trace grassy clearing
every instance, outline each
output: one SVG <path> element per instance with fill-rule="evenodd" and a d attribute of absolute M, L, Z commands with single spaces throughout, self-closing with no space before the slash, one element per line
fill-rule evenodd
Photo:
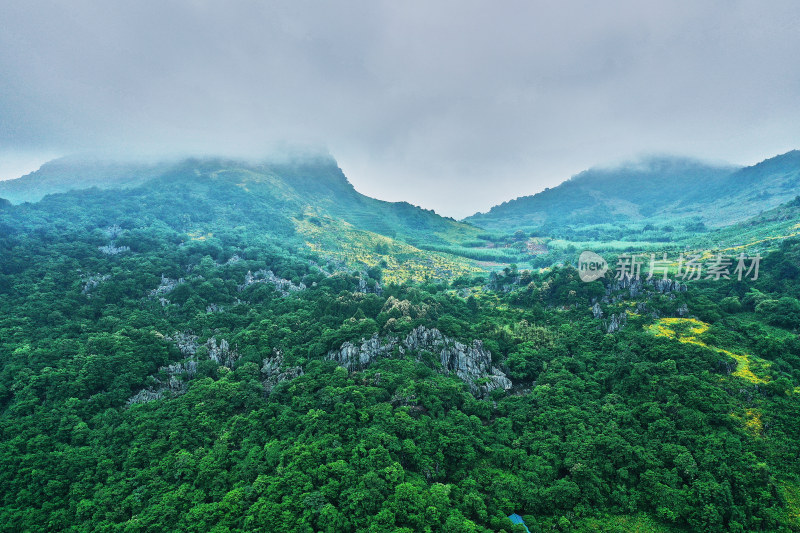
<path fill-rule="evenodd" d="M 692 344 L 724 353 L 737 361 L 737 367 L 732 375 L 756 384 L 765 384 L 770 380 L 757 376 L 753 371 L 753 367 L 758 366 L 765 369 L 769 367 L 770 363 L 760 358 L 750 355 L 736 353 L 707 344 L 699 337 L 708 330 L 710 324 L 691 318 L 661 318 L 648 328 L 655 336 L 673 338 L 683 343 Z"/>

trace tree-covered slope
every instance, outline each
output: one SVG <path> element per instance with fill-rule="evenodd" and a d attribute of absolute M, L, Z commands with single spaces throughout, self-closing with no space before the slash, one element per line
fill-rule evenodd
<path fill-rule="evenodd" d="M 196 177 L 234 183 L 248 190 L 268 191 L 272 196 L 282 201 L 289 214 L 303 211 L 305 207 L 311 207 L 320 213 L 343 219 L 360 228 L 384 234 L 437 240 L 439 234 L 472 235 L 469 227 L 438 216 L 431 211 L 421 209 L 404 202 L 395 203 L 379 201 L 360 194 L 353 188 L 332 157 L 314 153 L 302 153 L 260 162 L 217 158 L 170 160 L 154 163 L 137 163 L 85 157 L 66 157 L 46 163 L 38 170 L 18 179 L 0 181 L 0 197 L 15 203 L 36 202 L 48 194 L 82 190 L 94 187 L 105 189 L 131 188 L 155 179 L 180 180 L 188 186 Z"/>
<path fill-rule="evenodd" d="M 165 164 L 148 164 L 128 162 L 115 162 L 99 159 L 73 156 L 57 159 L 46 163 L 37 170 L 17 179 L 0 181 L 0 198 L 5 198 L 13 203 L 32 202 L 38 201 L 48 194 L 79 190 L 93 187 L 106 188 L 123 188 L 135 186 L 164 173 Z"/>
<path fill-rule="evenodd" d="M 725 226 L 748 218 L 792 199 L 800 190 L 800 152 L 794 151 L 769 159 L 752 167 L 740 168 L 706 164 L 698 161 L 669 157 L 654 157 L 612 168 L 596 168 L 582 172 L 558 186 L 535 195 L 518 198 L 494 207 L 487 213 L 478 213 L 465 220 L 484 228 L 512 232 L 518 229 L 546 231 L 553 228 L 576 227 L 603 224 L 638 222 L 660 224 L 667 222 L 680 224 L 696 219 L 711 227 Z"/>
<path fill-rule="evenodd" d="M 326 181 L 293 179 L 287 170 L 207 160 L 183 162 L 160 177 L 131 188 L 75 191 L 0 209 L 0 531 L 270 531 L 521 532 L 507 516 L 521 514 L 531 531 L 795 531 L 800 529 L 800 425 L 800 282 L 800 243 L 787 238 L 763 259 L 759 279 L 686 282 L 686 287 L 623 282 L 607 277 L 585 284 L 569 264 L 532 272 L 509 267 L 490 276 L 456 272 L 393 283 L 389 267 L 354 269 L 328 260 L 311 244 L 342 240 L 370 249 L 390 267 L 424 268 L 425 252 L 400 239 L 418 231 L 400 206 L 395 239 L 344 219 L 362 201 L 364 212 L 387 206 L 363 200 L 332 167 Z M 461 226 L 445 220 L 443 235 L 456 234 Z"/>
<path fill-rule="evenodd" d="M 12 199 L 38 200 L 46 195 L 72 189 L 74 198 L 93 186 L 131 203 L 140 203 L 158 210 L 154 215 L 191 238 L 205 238 L 217 231 L 228 231 L 242 225 L 251 231 L 306 247 L 324 259 L 334 261 L 338 268 L 368 269 L 383 264 L 392 280 L 467 274 L 481 270 L 470 260 L 453 254 L 421 249 L 418 244 L 458 253 L 460 242 L 475 240 L 481 230 L 409 204 L 380 201 L 357 193 L 332 157 L 326 155 L 302 154 L 275 161 L 257 162 L 216 158 L 192 159 L 147 165 L 67 159 L 46 164 L 38 171 L 20 179 L 0 183 L 0 196 L 5 194 Z M 44 213 L 60 202 L 70 202 L 55 196 L 26 208 L 32 213 Z M 126 230 L 137 223 L 129 221 Z M 398 252 L 387 257 L 387 250 Z M 180 201 L 170 203 L 170 196 Z"/>
<path fill-rule="evenodd" d="M 765 211 L 749 219 L 718 230 L 696 236 L 688 242 L 693 247 L 702 247 L 736 253 L 749 252 L 779 246 L 784 239 L 800 236 L 800 194 L 794 200 Z"/>

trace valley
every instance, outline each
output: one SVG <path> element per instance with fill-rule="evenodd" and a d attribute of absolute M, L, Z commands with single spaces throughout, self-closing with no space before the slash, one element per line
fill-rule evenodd
<path fill-rule="evenodd" d="M 624 193 L 639 202 L 626 218 L 618 208 L 608 223 L 590 214 L 617 204 L 611 197 L 587 207 L 591 224 L 558 199 L 559 187 L 524 202 L 547 209 L 527 212 L 513 202 L 461 222 L 403 203 L 382 202 L 357 193 L 330 155 L 275 162 L 192 159 L 145 167 L 70 163 L 69 174 L 47 174 L 67 163 L 54 164 L 0 188 L 12 201 L 0 205 L 0 463 L 0 521 L 8 531 L 80 530 L 145 531 L 164 527 L 189 531 L 522 531 L 508 517 L 517 514 L 530 531 L 789 531 L 798 530 L 800 345 L 798 205 L 789 167 L 765 184 L 763 198 L 734 216 L 725 202 L 738 202 L 740 191 L 692 203 L 675 195 L 654 206 L 647 203 L 653 192 Z M 681 279 L 677 257 L 697 253 L 710 262 L 716 253 L 735 255 L 761 256 L 759 276 Z M 615 264 L 622 257 L 667 252 L 671 280 L 616 278 Z M 584 283 L 575 266 L 583 249 L 598 252 L 610 265 L 605 277 Z M 626 173 L 599 181 L 629 192 L 641 181 Z M 718 181 L 744 179 L 756 170 L 710 169 Z M 709 205 L 730 218 L 719 228 L 703 212 Z M 116 168 L 113 180 L 83 182 L 77 176 L 102 174 Z M 573 180 L 587 188 L 595 180 L 589 172 Z M 579 215 L 556 219 L 558 211 Z"/>

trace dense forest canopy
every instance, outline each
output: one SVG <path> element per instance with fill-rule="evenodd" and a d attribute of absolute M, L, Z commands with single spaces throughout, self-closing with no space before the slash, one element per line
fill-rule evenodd
<path fill-rule="evenodd" d="M 160 177 L 122 189 L 90 189 L 50 195 L 35 203 L 0 204 L 0 524 L 3 531 L 525 531 L 508 517 L 518 513 L 530 531 L 795 531 L 800 529 L 800 283 L 800 240 L 782 237 L 765 246 L 758 279 L 697 280 L 661 286 L 645 281 L 616 280 L 613 272 L 586 284 L 568 259 L 539 270 L 461 254 L 466 241 L 513 243 L 519 236 L 499 236 L 410 206 L 365 200 L 332 170 L 322 191 L 311 180 L 297 181 L 287 169 L 239 169 L 226 175 L 195 162 Z M 796 206 L 784 205 L 779 223 L 796 222 Z M 333 255 L 324 234 L 334 231 L 343 252 Z M 426 269 L 424 277 L 399 276 L 403 270 Z"/>

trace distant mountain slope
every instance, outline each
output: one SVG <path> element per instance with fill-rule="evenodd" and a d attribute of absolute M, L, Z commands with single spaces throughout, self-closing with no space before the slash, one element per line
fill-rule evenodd
<path fill-rule="evenodd" d="M 41 200 L 45 195 L 95 187 L 102 188 L 122 188 L 135 186 L 164 173 L 164 164 L 125 163 L 99 160 L 88 158 L 64 157 L 46 163 L 38 170 L 16 179 L 0 181 L 0 198 L 4 198 L 16 204 L 24 202 L 35 202 Z"/>
<path fill-rule="evenodd" d="M 512 232 L 517 229 L 538 230 L 543 228 L 653 220 L 658 222 L 695 219 L 703 221 L 706 225 L 720 227 L 740 221 L 792 199 L 800 187 L 800 152 L 794 151 L 746 168 L 708 164 L 686 158 L 654 157 L 612 168 L 596 168 L 585 171 L 556 187 L 531 196 L 522 197 L 494 207 L 487 213 L 478 213 L 464 220 L 483 228 Z"/>
<path fill-rule="evenodd" d="M 131 188 L 157 178 L 189 180 L 202 176 L 234 182 L 243 187 L 262 191 L 269 190 L 287 207 L 304 212 L 303 206 L 312 206 L 317 213 L 344 219 L 354 225 L 383 235 L 424 238 L 428 242 L 451 242 L 451 238 L 443 239 L 442 235 L 461 235 L 467 238 L 474 238 L 475 230 L 466 225 L 404 202 L 393 203 L 374 199 L 357 192 L 349 182 L 333 158 L 327 155 L 314 154 L 294 157 L 279 161 L 251 162 L 221 158 L 187 159 L 179 162 L 137 163 L 66 157 L 46 163 L 39 170 L 17 179 L 0 182 L 0 196 L 14 204 L 40 201 L 45 195 L 95 187 L 102 189 Z"/>
<path fill-rule="evenodd" d="M 712 212 L 706 214 L 712 225 L 724 225 L 745 220 L 794 199 L 800 192 L 800 150 L 795 150 L 766 160 L 752 166 L 743 168 L 716 184 L 716 188 L 709 190 L 706 196 L 715 198 L 716 213 Z"/>
<path fill-rule="evenodd" d="M 142 223 L 141 219 L 116 220 L 107 215 L 103 221 L 89 220 L 76 211 L 83 204 L 97 206 L 92 211 L 93 220 L 106 211 L 97 203 L 116 202 L 131 204 L 127 212 L 139 214 L 150 223 L 155 219 L 184 234 L 186 239 L 211 238 L 237 231 L 255 233 L 286 243 L 292 243 L 344 267 L 366 269 L 382 263 L 392 281 L 467 274 L 481 271 L 472 261 L 446 253 L 421 250 L 418 245 L 436 245 L 446 247 L 477 238 L 480 229 L 405 203 L 389 203 L 364 196 L 353 188 L 333 158 L 327 155 L 305 155 L 281 160 L 256 163 L 217 158 L 195 159 L 148 165 L 69 160 L 61 160 L 46 164 L 38 171 L 0 187 L 0 197 L 7 196 L 13 201 L 44 199 L 18 208 L 34 217 L 43 216 L 81 221 L 87 226 L 119 224 L 126 229 L 133 229 Z M 44 196 L 65 190 L 73 191 L 64 195 Z"/>
<path fill-rule="evenodd" d="M 800 236 L 800 194 L 791 201 L 778 206 L 746 220 L 709 233 L 699 235 L 686 244 L 692 247 L 718 250 L 730 254 L 746 253 L 751 254 L 755 251 L 762 251 L 779 246 L 786 239 Z"/>

